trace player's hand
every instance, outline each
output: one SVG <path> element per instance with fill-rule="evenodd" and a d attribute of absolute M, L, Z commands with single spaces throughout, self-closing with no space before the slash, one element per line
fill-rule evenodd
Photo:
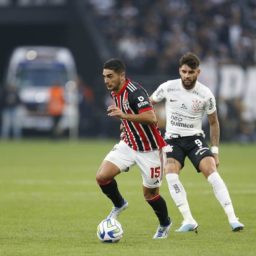
<path fill-rule="evenodd" d="M 108 116 L 115 117 L 119 118 L 120 119 L 123 117 L 124 113 L 115 105 L 111 105 L 107 108 Z"/>
<path fill-rule="evenodd" d="M 124 130 L 124 126 L 121 122 L 120 127 L 120 131 L 123 132 Z"/>

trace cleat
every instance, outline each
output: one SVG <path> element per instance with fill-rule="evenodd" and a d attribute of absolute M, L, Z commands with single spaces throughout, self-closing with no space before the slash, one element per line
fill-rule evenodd
<path fill-rule="evenodd" d="M 106 219 L 108 219 L 112 218 L 117 219 L 117 218 L 121 212 L 125 210 L 127 207 L 128 209 L 128 202 L 124 200 L 124 204 L 120 207 L 113 207 L 111 211 L 107 217 Z"/>
<path fill-rule="evenodd" d="M 233 232 L 236 232 L 244 229 L 244 224 L 243 224 L 237 220 L 238 221 L 232 222 L 230 222 L 231 227 Z"/>
<path fill-rule="evenodd" d="M 171 227 L 172 223 L 170 221 L 170 224 L 166 226 L 163 226 L 159 225 L 154 236 L 153 235 L 153 239 L 166 239 L 168 237 L 169 231 Z"/>
<path fill-rule="evenodd" d="M 198 233 L 198 224 L 196 222 L 192 223 L 187 223 L 183 222 L 180 228 L 174 231 L 177 232 L 186 232 L 195 231 L 193 232 Z"/>

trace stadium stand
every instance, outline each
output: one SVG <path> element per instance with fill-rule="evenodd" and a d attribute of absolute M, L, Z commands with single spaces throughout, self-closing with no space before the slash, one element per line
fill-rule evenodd
<path fill-rule="evenodd" d="M 104 36 L 112 54 L 117 54 L 123 57 L 132 71 L 142 72 L 148 74 L 155 72 L 169 75 L 174 73 L 176 61 L 184 51 L 189 50 L 197 53 L 203 60 L 210 57 L 221 63 L 235 63 L 246 67 L 255 63 L 255 51 L 256 11 L 256 2 L 252 0 L 243 0 L 239 1 L 225 0 L 208 0 L 204 1 L 168 0 L 151 1 L 149 0 L 140 1 L 132 0 L 89 0 L 86 7 L 91 9 L 97 27 Z"/>
<path fill-rule="evenodd" d="M 252 90 L 252 86 L 246 84 L 249 79 L 247 75 L 249 69 L 253 74 L 251 76 L 256 76 L 256 70 L 251 70 L 256 61 L 255 41 L 256 21 L 256 1 L 252 0 L 208 0 L 204 1 L 186 0 L 162 0 L 154 1 L 146 0 L 142 1 L 130 0 L 88 0 L 85 7 L 91 14 L 95 27 L 95 33 L 100 33 L 103 38 L 104 44 L 108 46 L 109 55 L 121 57 L 126 63 L 130 73 L 142 75 L 141 79 L 144 84 L 151 81 L 151 86 L 156 86 L 155 81 L 160 77 L 174 78 L 178 76 L 177 61 L 184 52 L 192 51 L 200 56 L 205 70 L 209 71 L 202 79 L 212 86 L 219 102 L 220 119 L 223 132 L 223 140 L 255 141 L 255 125 L 256 115 L 251 113 L 255 113 L 255 107 L 250 102 L 248 94 L 255 93 L 256 89 Z"/>

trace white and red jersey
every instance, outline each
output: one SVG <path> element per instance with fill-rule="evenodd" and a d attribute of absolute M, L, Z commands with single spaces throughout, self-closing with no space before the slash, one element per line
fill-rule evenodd
<path fill-rule="evenodd" d="M 175 80 L 170 80 L 166 82 L 161 84 L 151 96 L 154 102 L 159 102 L 165 99 L 166 123 L 166 129 L 165 138 L 170 138 L 172 134 L 177 134 L 181 136 L 192 136 L 196 134 L 203 134 L 202 125 L 202 121 L 204 113 L 208 115 L 216 111 L 216 103 L 215 98 L 213 94 L 208 87 L 197 81 L 195 85 L 191 90 L 187 90 L 183 87 L 181 79 L 177 79 Z"/>
<path fill-rule="evenodd" d="M 157 125 L 153 124 L 149 125 L 136 122 L 132 122 L 127 120 L 122 120 L 122 122 L 124 129 L 122 133 L 121 139 L 131 148 L 136 151 L 146 152 L 155 150 L 160 149 L 166 145 L 164 140 Z M 129 114 L 138 114 L 145 111 L 154 110 L 151 104 L 147 93 L 145 89 L 137 83 L 133 82 L 127 79 L 124 85 L 118 94 L 112 92 L 111 94 L 116 104 L 124 113 Z"/>

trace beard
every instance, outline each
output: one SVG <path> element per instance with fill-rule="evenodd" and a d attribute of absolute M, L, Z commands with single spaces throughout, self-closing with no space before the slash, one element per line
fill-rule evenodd
<path fill-rule="evenodd" d="M 182 79 L 182 83 L 183 87 L 187 90 L 191 90 L 190 89 L 194 88 L 195 84 L 197 80 L 198 79 L 192 79 L 194 80 L 188 79 Z"/>
<path fill-rule="evenodd" d="M 123 85 L 121 80 L 120 79 L 116 79 L 118 80 L 111 82 L 113 83 L 105 84 L 108 90 L 110 91 L 117 92 L 121 89 Z"/>

